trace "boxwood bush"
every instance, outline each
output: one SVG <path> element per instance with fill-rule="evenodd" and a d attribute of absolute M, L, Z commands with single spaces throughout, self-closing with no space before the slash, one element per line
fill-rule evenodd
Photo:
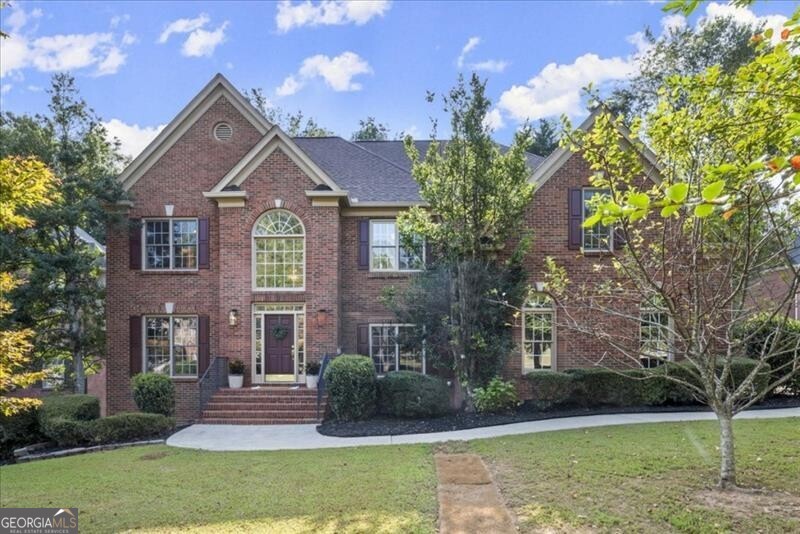
<path fill-rule="evenodd" d="M 333 413 L 337 419 L 345 421 L 364 419 L 369 417 L 374 413 L 376 405 L 376 373 L 371 358 L 358 355 L 342 355 L 333 359 L 327 368 L 325 374 L 325 380 L 329 396 L 329 404 Z"/>
<path fill-rule="evenodd" d="M 158 437 L 175 427 L 175 420 L 162 414 L 144 413 L 122 413 L 92 421 L 90 430 L 92 442 L 99 444 L 127 441 Z"/>
<path fill-rule="evenodd" d="M 444 380 L 412 371 L 397 371 L 388 373 L 382 378 L 378 380 L 378 404 L 380 413 L 396 417 L 404 417 L 409 418 L 439 416 L 448 412 L 450 407 L 449 388 Z"/>
<path fill-rule="evenodd" d="M 170 416 L 174 413 L 175 401 L 175 390 L 173 382 L 169 376 L 155 373 L 141 373 L 134 376 L 131 381 L 134 400 L 137 406 L 142 412 Z"/>
<path fill-rule="evenodd" d="M 755 316 L 743 324 L 736 332 L 738 339 L 747 340 L 745 347 L 745 356 L 758 359 L 765 350 L 772 350 L 774 355 L 768 360 L 773 370 L 771 378 L 773 382 L 785 377 L 790 370 L 793 361 L 797 356 L 797 351 L 800 346 L 800 320 L 791 319 L 785 320 L 780 317 L 771 317 L 767 314 L 761 314 Z M 788 394 L 800 396 L 800 373 L 796 373 L 785 384 L 781 391 Z M 777 331 L 781 332 L 780 338 L 775 336 Z"/>
<path fill-rule="evenodd" d="M 571 374 L 546 370 L 542 370 L 529 373 L 524 376 L 530 385 L 531 391 L 529 405 L 538 410 L 546 410 L 554 408 L 570 406 L 577 402 L 576 396 L 577 386 Z"/>
<path fill-rule="evenodd" d="M 60 418 L 83 421 L 89 421 L 100 417 L 100 407 L 99 400 L 96 396 L 81 394 L 68 394 L 66 395 L 51 395 L 43 398 L 43 401 L 39 411 L 39 421 L 43 422 L 48 419 L 56 418 Z"/>

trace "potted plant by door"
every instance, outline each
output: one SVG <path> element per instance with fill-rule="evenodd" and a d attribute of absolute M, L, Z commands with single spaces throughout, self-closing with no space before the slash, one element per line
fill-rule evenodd
<path fill-rule="evenodd" d="M 320 363 L 315 361 L 310 362 L 306 362 L 304 367 L 305 373 L 306 384 L 309 389 L 313 389 L 317 388 L 319 376 L 320 367 Z"/>
<path fill-rule="evenodd" d="M 228 377 L 229 387 L 235 389 L 242 388 L 244 376 L 245 368 L 244 362 L 240 360 L 231 360 L 229 363 L 229 373 Z"/>

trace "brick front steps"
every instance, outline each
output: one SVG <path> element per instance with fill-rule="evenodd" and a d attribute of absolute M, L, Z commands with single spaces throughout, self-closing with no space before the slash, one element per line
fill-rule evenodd
<path fill-rule="evenodd" d="M 301 386 L 296 388 L 284 385 L 262 385 L 258 389 L 248 388 L 234 389 L 224 388 L 217 391 L 206 406 L 201 417 L 201 423 L 210 424 L 289 424 L 318 423 L 317 412 L 317 391 Z M 327 399 L 323 397 L 320 413 L 324 414 Z"/>

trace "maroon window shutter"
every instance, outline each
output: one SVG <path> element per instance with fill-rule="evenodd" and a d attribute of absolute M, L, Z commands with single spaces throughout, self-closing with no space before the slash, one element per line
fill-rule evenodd
<path fill-rule="evenodd" d="M 142 350 L 142 317 L 138 315 L 129 317 L 129 328 L 130 336 L 129 340 L 130 356 L 130 375 L 132 376 L 141 372 L 142 372 L 143 351 Z"/>
<path fill-rule="evenodd" d="M 369 219 L 362 219 L 358 221 L 358 270 L 365 270 L 369 269 Z"/>
<path fill-rule="evenodd" d="M 203 315 L 198 317 L 198 370 L 199 376 L 202 376 L 208 368 L 210 360 L 209 325 L 209 316 Z"/>
<path fill-rule="evenodd" d="M 198 221 L 198 269 L 209 269 L 210 267 L 209 232 L 209 218 L 200 218 Z"/>
<path fill-rule="evenodd" d="M 357 327 L 357 348 L 356 352 L 362 355 L 369 356 L 369 324 L 359 324 Z"/>
<path fill-rule="evenodd" d="M 569 190 L 569 232 L 568 249 L 579 250 L 582 245 L 583 200 L 581 188 L 574 188 Z"/>
<path fill-rule="evenodd" d="M 133 270 L 140 270 L 142 267 L 142 246 L 141 242 L 142 230 L 141 219 L 133 219 L 129 219 L 129 268 Z"/>

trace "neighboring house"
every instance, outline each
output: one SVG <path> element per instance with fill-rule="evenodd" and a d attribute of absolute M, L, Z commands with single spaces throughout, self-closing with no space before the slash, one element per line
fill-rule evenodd
<path fill-rule="evenodd" d="M 787 310 L 791 318 L 800 320 L 800 287 L 796 289 L 793 296 L 789 295 L 796 274 L 800 268 L 800 237 L 798 237 L 788 252 L 793 268 L 788 265 L 765 272 L 750 288 L 750 300 L 753 305 L 759 308 L 772 311 L 779 304 L 788 298 Z"/>
<path fill-rule="evenodd" d="M 372 357 L 378 374 L 401 368 L 427 372 L 424 350 L 405 353 L 395 341 L 402 326 L 378 299 L 386 286 L 403 287 L 414 272 L 426 268 L 426 248 L 421 241 L 407 249 L 401 246 L 395 221 L 398 212 L 422 203 L 401 141 L 352 142 L 336 137 L 292 139 L 256 111 L 223 76 L 217 75 L 118 177 L 131 199 L 124 207 L 130 220 L 129 230 L 108 228 L 107 328 L 108 332 L 108 404 L 110 413 L 135 409 L 130 389 L 130 376 L 143 371 L 171 374 L 177 389 L 178 417 L 198 419 L 215 356 L 242 360 L 247 366 L 245 386 L 267 384 L 255 393 L 269 391 L 269 384 L 301 382 L 302 363 L 338 353 L 360 353 Z M 584 160 L 561 148 L 546 158 L 528 156 L 537 192 L 525 215 L 525 224 L 535 232 L 534 245 L 526 260 L 532 286 L 543 289 L 543 259 L 550 255 L 566 266 L 572 280 L 592 279 L 594 263 L 610 261 L 602 253 L 603 229 L 580 229 L 592 191 L 588 186 L 589 169 Z M 556 331 L 554 302 L 542 291 L 527 305 L 513 334 L 522 350 L 511 356 L 505 374 L 517 380 L 524 399 L 526 392 L 522 374 L 539 369 L 563 369 L 588 365 L 608 349 L 582 336 Z M 205 419 L 241 421 L 245 407 L 229 405 L 232 409 Z M 664 333 L 654 326 L 642 341 L 657 346 Z M 423 154 L 428 142 L 417 142 Z M 265 412 L 263 421 L 277 421 Z M 214 401 L 217 411 L 226 404 Z"/>

